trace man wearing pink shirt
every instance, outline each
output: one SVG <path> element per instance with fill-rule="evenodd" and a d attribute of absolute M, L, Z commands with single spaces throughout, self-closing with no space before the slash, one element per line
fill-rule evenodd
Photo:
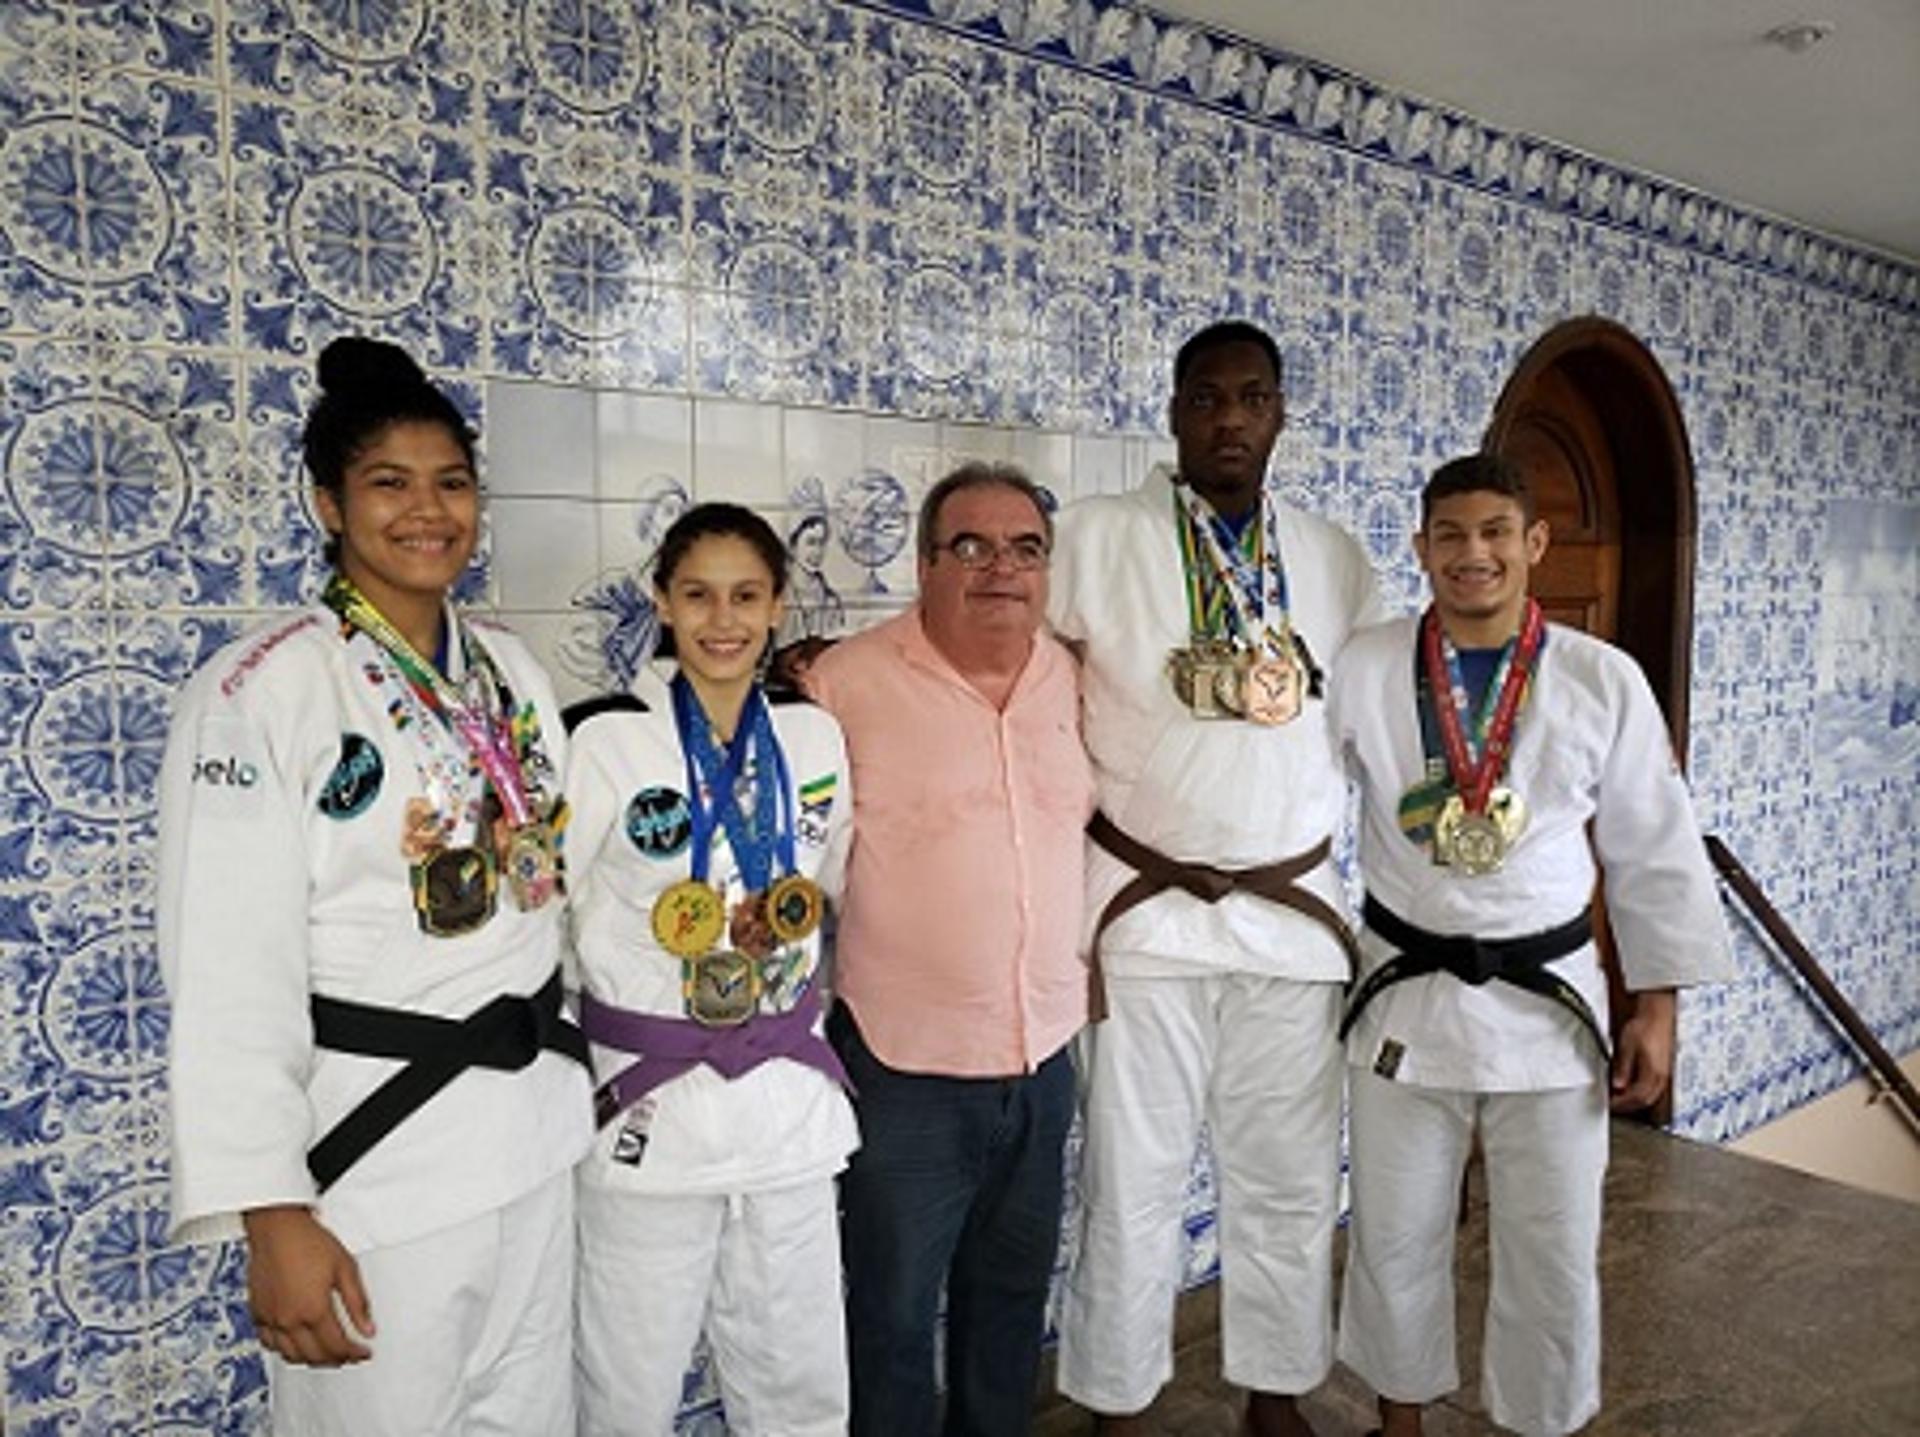
<path fill-rule="evenodd" d="M 856 1088 L 863 1143 L 842 1181 L 854 1437 L 925 1437 L 936 1432 L 1013 1437 L 1028 1430 L 1049 1280 L 1059 1238 L 1063 1145 L 1072 1114 L 1074 1081 L 1065 1046 L 1087 1019 L 1088 976 L 1081 958 L 1083 828 L 1093 806 L 1092 774 L 1079 739 L 1076 667 L 1065 649 L 1042 630 L 1053 527 L 1032 483 L 1011 466 L 967 464 L 932 486 L 921 509 L 918 605 L 821 656 L 806 678 L 809 691 L 842 723 L 851 760 L 856 822 L 836 951 L 836 1005 L 828 1029 Z M 942 1283 L 947 1286 L 946 1416 L 937 1418 L 933 1333 Z"/>

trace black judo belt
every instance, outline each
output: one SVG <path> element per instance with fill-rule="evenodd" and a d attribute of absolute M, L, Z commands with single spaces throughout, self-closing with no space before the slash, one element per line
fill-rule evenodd
<path fill-rule="evenodd" d="M 561 976 L 559 970 L 532 996 L 501 995 L 460 1020 L 313 996 L 311 1010 L 316 1046 L 333 1051 L 407 1062 L 334 1125 L 307 1154 L 308 1169 L 323 1192 L 389 1133 L 470 1067 L 514 1072 L 528 1067 L 545 1051 L 552 1050 L 588 1066 L 587 1042 L 578 1028 L 561 1015 Z"/>
<path fill-rule="evenodd" d="M 1484 940 L 1464 935 L 1439 935 L 1416 927 L 1389 911 L 1369 893 L 1362 908 L 1366 926 L 1400 952 L 1367 975 L 1352 995 L 1339 1030 L 1343 1041 L 1373 998 L 1398 982 L 1443 971 L 1473 987 L 1496 979 L 1553 1001 L 1573 1015 L 1596 1044 L 1604 1062 L 1611 1062 L 1611 1046 L 1588 1002 L 1571 983 L 1545 965 L 1579 950 L 1593 939 L 1591 909 L 1556 927 L 1513 938 Z"/>

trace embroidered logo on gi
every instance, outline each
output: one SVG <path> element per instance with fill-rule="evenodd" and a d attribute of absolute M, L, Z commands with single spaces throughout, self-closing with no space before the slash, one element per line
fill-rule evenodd
<path fill-rule="evenodd" d="M 640 791 L 631 799 L 626 809 L 625 826 L 628 838 L 643 855 L 656 860 L 670 859 L 683 851 L 690 841 L 692 826 L 691 813 L 685 796 L 667 786 L 653 786 Z"/>
<path fill-rule="evenodd" d="M 800 812 L 796 821 L 796 835 L 801 842 L 812 847 L 823 846 L 827 840 L 828 820 L 837 788 L 837 773 L 828 773 L 802 785 L 799 790 Z"/>
<path fill-rule="evenodd" d="M 365 811 L 373 802 L 381 787 L 384 775 L 384 764 L 378 748 L 364 736 L 350 732 L 342 734 L 340 759 L 322 787 L 317 806 L 324 815 L 337 820 L 350 819 Z"/>
<path fill-rule="evenodd" d="M 250 788 L 258 781 L 258 772 L 255 766 L 232 755 L 222 756 L 201 756 L 196 757 L 192 773 L 192 781 L 196 784 L 213 787 Z"/>

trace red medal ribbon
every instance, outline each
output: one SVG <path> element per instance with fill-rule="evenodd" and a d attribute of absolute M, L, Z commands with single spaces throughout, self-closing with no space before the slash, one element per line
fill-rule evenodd
<path fill-rule="evenodd" d="M 1495 783 L 1503 773 L 1511 745 L 1517 711 L 1545 634 L 1545 622 L 1537 601 L 1528 598 L 1521 628 L 1476 760 L 1469 745 L 1460 713 L 1455 684 L 1443 649 L 1441 624 L 1432 605 L 1423 616 L 1421 637 L 1423 661 L 1454 787 L 1469 814 L 1484 814 Z"/>

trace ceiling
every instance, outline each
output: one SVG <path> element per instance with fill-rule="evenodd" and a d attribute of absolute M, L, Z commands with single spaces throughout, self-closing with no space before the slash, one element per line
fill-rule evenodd
<path fill-rule="evenodd" d="M 1404 93 L 1459 109 L 1498 127 L 1539 136 L 1913 260 L 1920 260 L 1920 0 L 1335 0 L 1150 0 L 1151 9 L 1330 65 Z M 1833 35 L 1797 56 L 1760 40 L 1770 28 L 1799 19 L 1832 23 Z"/>

